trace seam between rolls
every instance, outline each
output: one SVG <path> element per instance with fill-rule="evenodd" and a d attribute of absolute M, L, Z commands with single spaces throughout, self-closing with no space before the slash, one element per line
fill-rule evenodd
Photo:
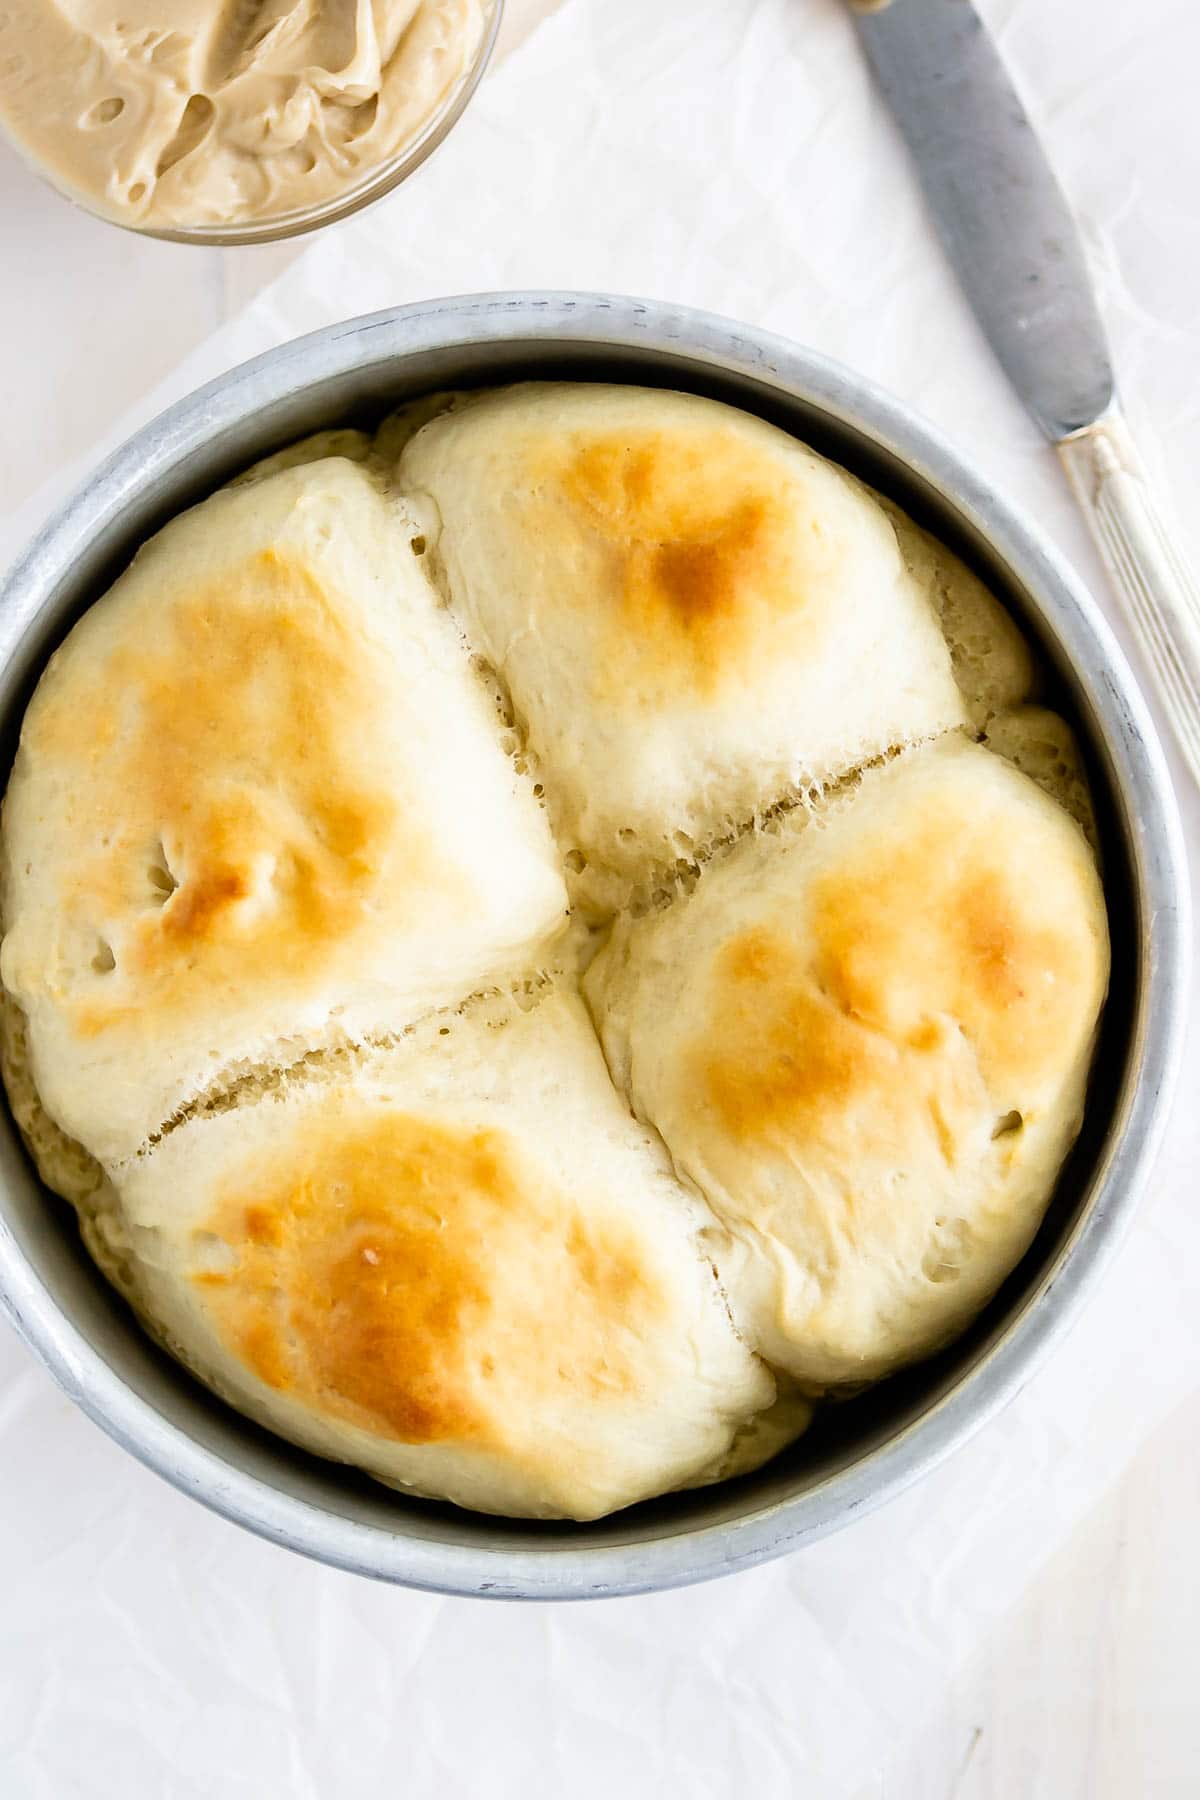
<path fill-rule="evenodd" d="M 554 967 L 536 967 L 507 983 L 473 989 L 460 999 L 428 1008 L 407 1024 L 391 1030 L 372 1030 L 357 1038 L 345 1038 L 317 1044 L 289 1059 L 260 1058 L 235 1074 L 231 1064 L 202 1089 L 193 1094 L 116 1166 L 127 1166 L 152 1154 L 166 1139 L 189 1124 L 226 1113 L 286 1091 L 289 1085 L 314 1085 L 337 1072 L 362 1070 L 375 1058 L 425 1030 L 435 1018 L 457 1019 L 489 1004 L 531 1012 L 547 997 L 559 976 Z"/>
<path fill-rule="evenodd" d="M 710 840 L 697 858 L 659 866 L 632 890 L 624 904 L 610 908 L 602 923 L 609 926 L 621 917 L 634 921 L 653 913 L 662 912 L 690 896 L 703 879 L 706 869 L 724 860 L 745 838 L 775 835 L 771 827 L 798 817 L 819 824 L 824 813 L 848 800 L 866 774 L 949 737 L 960 735 L 977 740 L 979 736 L 969 722 L 952 724 L 920 736 L 895 741 L 874 754 L 849 764 L 825 781 L 792 785 L 764 806 L 734 824 L 733 829 Z"/>

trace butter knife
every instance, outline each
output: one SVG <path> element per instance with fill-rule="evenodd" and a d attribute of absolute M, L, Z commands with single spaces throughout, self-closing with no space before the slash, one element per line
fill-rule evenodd
<path fill-rule="evenodd" d="M 977 318 L 1018 396 L 1056 450 L 1159 690 L 1162 704 L 1194 778 L 1200 783 L 1200 591 L 1181 554 L 1121 410 L 1106 340 L 1074 219 L 994 44 L 968 0 L 850 0 L 861 41 L 880 90 L 911 153 L 944 248 Z"/>

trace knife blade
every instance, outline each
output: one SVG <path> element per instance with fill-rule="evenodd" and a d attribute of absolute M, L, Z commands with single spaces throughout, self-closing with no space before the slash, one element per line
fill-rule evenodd
<path fill-rule="evenodd" d="M 969 0 L 850 0 L 859 36 L 879 88 L 911 155 L 943 246 L 982 328 L 1017 394 L 1057 451 L 1159 688 L 1160 697 L 1193 774 L 1200 783 L 1200 595 L 1119 407 L 1111 359 L 1075 220 L 998 52 Z"/>
<path fill-rule="evenodd" d="M 859 33 L 874 76 L 916 165 L 943 245 L 984 331 L 1017 393 L 1051 441 L 1092 423 L 1113 399 L 1115 379 L 1074 218 L 994 45 L 968 0 L 894 0 L 878 11 L 854 10 Z"/>

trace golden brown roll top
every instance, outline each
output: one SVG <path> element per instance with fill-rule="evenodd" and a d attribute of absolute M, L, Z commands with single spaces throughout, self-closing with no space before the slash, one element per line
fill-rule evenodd
<path fill-rule="evenodd" d="M 56 652 L 29 707 L 5 804 L 4 982 L 28 1015 L 33 1067 L 46 1110 L 106 1162 L 127 1155 L 217 1077 L 301 1037 L 300 1053 L 328 1037 L 396 1027 L 526 962 L 564 917 L 565 892 L 543 811 L 501 747 L 495 709 L 412 549 L 412 530 L 359 466 L 335 458 L 218 494 L 162 531 Z"/>
<path fill-rule="evenodd" d="M 552 991 L 528 1013 L 494 1003 L 431 1021 L 397 1046 L 174 1131 L 121 1175 L 121 1199 L 137 1258 L 140 1307 L 180 1356 L 251 1415 L 318 1452 L 358 1463 L 386 1480 L 493 1512 L 589 1518 L 715 1470 L 776 1397 L 772 1376 L 737 1338 L 698 1234 L 704 1216 L 674 1180 L 660 1146 L 633 1121 L 613 1090 L 583 1005 L 574 994 Z"/>
<path fill-rule="evenodd" d="M 739 1324 L 764 1355 L 814 1387 L 871 1380 L 938 1345 L 977 1311 L 1029 1244 L 1081 1119 L 1087 1071 L 1109 966 L 1104 896 L 1083 834 L 1031 781 L 988 751 L 953 736 L 864 774 L 856 789 L 803 826 L 745 841 L 706 872 L 691 898 L 616 931 L 586 979 L 611 1067 L 639 1115 L 660 1130 L 676 1164 L 711 1204 L 729 1235 L 714 1255 Z"/>
<path fill-rule="evenodd" d="M 452 602 L 506 683 L 537 762 L 562 849 L 590 866 L 579 891 L 599 904 L 694 855 L 771 805 L 884 751 L 960 723 L 965 714 L 929 595 L 909 574 L 887 517 L 863 487 L 786 434 L 737 410 L 695 396 L 622 387 L 528 384 L 462 401 L 415 433 L 400 456 L 396 480 L 406 493 L 432 501 L 430 528 Z"/>

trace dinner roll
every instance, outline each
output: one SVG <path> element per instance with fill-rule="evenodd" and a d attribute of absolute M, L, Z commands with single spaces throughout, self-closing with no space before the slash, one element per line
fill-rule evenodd
<path fill-rule="evenodd" d="M 502 748 L 494 703 L 425 573 L 403 513 L 354 462 L 331 458 L 219 493 L 162 529 L 51 659 L 28 709 L 3 811 L 3 982 L 27 1016 L 31 1071 L 47 1114 L 106 1165 L 127 1157 L 197 1095 L 267 1056 L 288 1059 L 326 1041 L 398 1026 L 532 961 L 565 917 L 561 865 L 541 806 Z"/>
<path fill-rule="evenodd" d="M 814 1389 L 865 1382 L 933 1350 L 965 1325 L 1013 1267 L 1033 1236 L 1081 1120 L 1088 1067 L 1108 974 L 1107 914 L 1093 858 L 1078 826 L 1030 779 L 989 751 L 955 734 L 870 771 L 807 822 L 743 840 L 704 872 L 692 896 L 634 923 L 622 920 L 585 980 L 613 1074 L 723 1223 L 712 1250 L 738 1325 L 763 1355 Z"/>
<path fill-rule="evenodd" d="M 81 1212 L 105 1181 L 104 1169 L 89 1152 L 60 1128 L 45 1112 L 30 1066 L 31 1058 L 27 1018 L 6 990 L 0 989 L 0 1065 L 10 1110 L 43 1182 Z"/>
<path fill-rule="evenodd" d="M 1061 716 L 1044 706 L 1028 705 L 1016 706 L 996 714 L 989 722 L 982 741 L 991 749 L 1014 764 L 1042 787 L 1077 821 L 1094 850 L 1098 850 L 1098 834 L 1093 803 L 1081 752 L 1070 726 Z"/>
<path fill-rule="evenodd" d="M 964 709 L 929 596 L 908 574 L 890 521 L 863 486 L 780 430 L 736 409 L 692 395 L 605 385 L 526 384 L 461 400 L 410 436 L 399 459 L 397 481 L 418 509 L 424 504 L 448 598 L 506 685 L 528 741 L 568 865 L 584 865 L 579 894 L 602 907 L 704 850 L 780 800 L 830 780 L 861 761 L 963 722 Z"/>
<path fill-rule="evenodd" d="M 632 1119 L 613 1089 L 583 1004 L 574 991 L 554 988 L 529 1010 L 490 1000 L 426 1021 L 387 1050 L 334 1053 L 260 1095 L 178 1126 L 119 1176 L 142 1313 L 170 1348 L 239 1408 L 295 1442 L 409 1489 L 492 1513 L 589 1519 L 680 1484 L 718 1475 L 776 1398 L 773 1377 L 737 1336 L 699 1235 L 704 1213 L 676 1182 L 660 1145 Z M 759 1456 L 779 1446 L 768 1431 Z"/>
<path fill-rule="evenodd" d="M 1037 673 L 1030 648 L 1014 619 L 973 572 L 943 544 L 921 528 L 893 502 L 881 495 L 874 496 L 892 524 L 908 575 L 930 601 L 950 651 L 952 667 L 971 725 L 980 732 L 999 711 L 1016 707 L 1029 696 Z"/>
<path fill-rule="evenodd" d="M 30 1070 L 27 1021 L 15 1001 L 0 987 L 0 1067 L 13 1118 L 45 1185 L 68 1201 L 74 1209 L 85 1246 L 104 1275 L 127 1298 L 131 1297 L 128 1243 L 116 1190 L 102 1166 L 75 1140 L 71 1138 L 46 1114 Z"/>

